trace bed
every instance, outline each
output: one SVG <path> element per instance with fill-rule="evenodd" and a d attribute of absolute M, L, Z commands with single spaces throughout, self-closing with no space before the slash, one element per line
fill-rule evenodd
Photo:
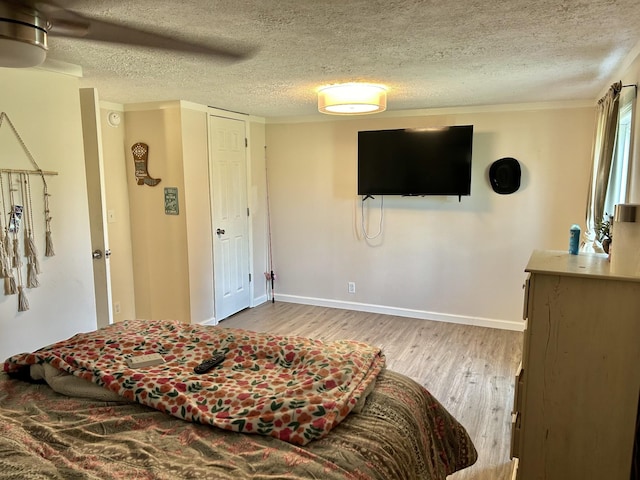
<path fill-rule="evenodd" d="M 302 479 L 379 480 L 420 479 L 439 480 L 474 463 L 478 455 L 464 427 L 423 387 L 406 376 L 385 369 L 384 354 L 376 347 L 352 341 L 325 342 L 301 337 L 279 336 L 236 329 L 171 322 L 130 320 L 6 359 L 0 378 L 0 474 L 5 478 L 36 479 Z M 195 374 L 193 369 L 213 352 L 223 353 L 226 360 L 206 374 Z M 162 364 L 137 367 L 130 360 L 160 353 Z"/>

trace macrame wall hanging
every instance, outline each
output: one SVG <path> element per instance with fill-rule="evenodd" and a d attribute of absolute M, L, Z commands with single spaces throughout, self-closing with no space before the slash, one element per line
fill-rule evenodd
<path fill-rule="evenodd" d="M 25 311 L 30 308 L 24 288 L 35 288 L 39 286 L 40 263 L 38 259 L 38 251 L 34 215 L 31 182 L 31 175 L 39 176 L 43 185 L 44 241 L 44 255 L 49 258 L 55 255 L 52 238 L 48 188 L 45 176 L 57 175 L 57 172 L 43 171 L 37 163 L 6 113 L 0 112 L 0 129 L 6 123 L 15 136 L 34 169 L 30 170 L 8 169 L 0 168 L 0 276 L 4 281 L 4 295 L 18 295 L 18 311 Z"/>

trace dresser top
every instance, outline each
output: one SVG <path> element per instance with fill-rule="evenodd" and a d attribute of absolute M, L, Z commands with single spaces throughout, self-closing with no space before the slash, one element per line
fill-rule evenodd
<path fill-rule="evenodd" d="M 588 277 L 628 281 L 636 282 L 640 282 L 640 277 L 636 276 L 632 276 L 616 273 L 611 271 L 611 265 L 606 254 L 586 253 L 580 253 L 577 255 L 572 255 L 565 251 L 541 250 L 534 250 L 525 269 L 526 272 Z"/>

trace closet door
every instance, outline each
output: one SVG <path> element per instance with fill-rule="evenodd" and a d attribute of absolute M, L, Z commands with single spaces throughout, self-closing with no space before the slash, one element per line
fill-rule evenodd
<path fill-rule="evenodd" d="M 211 115 L 209 125 L 209 141 L 210 149 L 213 244 L 214 251 L 215 319 L 219 321 L 241 310 L 250 306 L 249 226 L 247 188 L 245 121 L 220 117 Z"/>

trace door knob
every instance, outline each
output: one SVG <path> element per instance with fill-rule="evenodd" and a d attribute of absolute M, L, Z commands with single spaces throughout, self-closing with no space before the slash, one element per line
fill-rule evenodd
<path fill-rule="evenodd" d="M 225 230 L 223 229 L 218 228 L 216 231 L 217 235 L 223 235 L 225 234 Z"/>
<path fill-rule="evenodd" d="M 101 259 L 103 255 L 101 250 L 97 249 L 92 252 L 92 257 L 94 260 L 97 259 Z"/>

